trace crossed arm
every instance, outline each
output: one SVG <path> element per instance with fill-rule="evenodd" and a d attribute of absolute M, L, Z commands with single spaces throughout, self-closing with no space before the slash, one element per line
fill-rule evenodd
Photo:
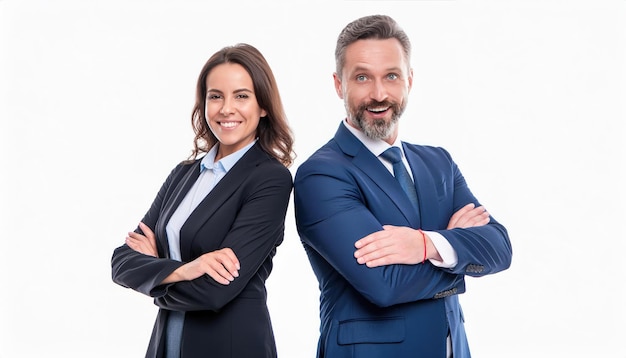
<path fill-rule="evenodd" d="M 440 255 L 430 238 L 426 233 L 423 241 L 419 231 L 408 227 L 385 225 L 382 230 L 366 236 L 355 243 L 356 250 L 354 256 L 359 264 L 364 264 L 369 267 L 375 267 L 393 264 L 416 264 L 422 262 L 424 258 L 423 252 L 426 252 L 425 258 L 441 261 Z M 201 255 L 192 261 L 181 266 L 164 279 L 160 284 L 165 284 L 183 281 L 191 281 L 206 274 L 222 285 L 227 285 L 239 276 L 240 262 L 231 248 L 224 248 Z M 482 206 L 476 207 L 471 202 L 452 215 L 447 229 L 483 226 L 489 222 L 489 214 Z M 146 224 L 140 222 L 139 226 L 145 235 L 135 232 L 129 232 L 126 238 L 126 244 L 135 251 L 154 257 L 158 257 L 155 234 Z"/>
<path fill-rule="evenodd" d="M 223 285 L 227 285 L 239 276 L 240 263 L 234 252 L 229 248 L 225 248 L 206 253 L 191 261 L 179 267 L 162 281 L 161 284 L 173 283 L 183 281 L 190 281 L 207 274 L 217 282 Z M 126 244 L 135 251 L 154 257 L 158 257 L 155 234 L 148 226 L 141 222 L 139 226 L 145 235 L 135 232 L 129 232 L 126 238 Z"/>
<path fill-rule="evenodd" d="M 219 310 L 240 294 L 258 276 L 263 277 L 269 273 L 263 267 L 272 264 L 267 258 L 272 256 L 283 237 L 284 221 L 292 188 L 291 175 L 287 170 L 275 170 L 276 166 L 263 167 L 251 173 L 246 187 L 240 186 L 238 190 L 246 190 L 246 202 L 243 206 L 235 199 L 220 206 L 220 213 L 229 217 L 236 216 L 232 225 L 219 227 L 215 235 L 220 235 L 222 245 L 211 250 L 203 247 L 204 242 L 199 241 L 188 252 L 195 256 L 182 262 L 165 257 L 167 246 L 161 247 L 159 233 L 155 229 L 165 201 L 189 168 L 180 166 L 173 170 L 164 183 L 137 230 L 128 234 L 125 243 L 114 250 L 111 261 L 113 282 L 154 298 L 158 307 L 175 310 Z M 220 225 L 223 221 L 219 220 L 211 225 Z M 203 237 L 210 234 L 195 232 Z"/>
<path fill-rule="evenodd" d="M 354 255 L 359 264 L 364 264 L 369 267 L 375 267 L 393 264 L 417 264 L 425 260 L 443 261 L 437 249 L 428 235 L 418 230 L 407 227 L 385 225 L 382 230 L 373 233 L 362 238 L 355 243 L 356 250 Z M 474 203 L 469 203 L 453 214 L 446 229 L 474 227 L 486 225 L 489 221 L 489 214 L 483 206 L 475 207 Z"/>

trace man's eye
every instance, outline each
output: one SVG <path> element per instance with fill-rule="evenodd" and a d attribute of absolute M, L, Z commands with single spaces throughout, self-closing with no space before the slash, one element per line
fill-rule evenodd
<path fill-rule="evenodd" d="M 389 74 L 388 77 L 390 80 L 395 80 L 399 78 L 400 77 L 396 74 Z"/>
<path fill-rule="evenodd" d="M 368 79 L 367 78 L 365 75 L 360 75 L 356 77 L 356 80 L 360 82 L 362 82 Z"/>

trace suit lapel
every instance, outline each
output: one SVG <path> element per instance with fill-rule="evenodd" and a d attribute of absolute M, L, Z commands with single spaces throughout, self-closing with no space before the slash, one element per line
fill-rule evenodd
<path fill-rule="evenodd" d="M 420 219 L 413 206 L 410 200 L 397 181 L 385 167 L 376 156 L 375 156 L 341 123 L 340 127 L 335 135 L 335 139 L 342 151 L 347 155 L 353 157 L 352 163 L 374 182 L 382 192 L 390 198 L 405 217 L 411 227 L 420 228 Z"/>
<path fill-rule="evenodd" d="M 176 185 L 172 192 L 172 195 L 168 198 L 163 210 L 162 219 L 160 220 L 159 231 L 157 238 L 168 259 L 170 257 L 169 246 L 166 231 L 166 226 L 171 217 L 193 185 L 199 176 L 200 172 L 200 160 L 196 160 L 196 162 L 187 169 L 187 173 L 183 177 Z"/>
<path fill-rule="evenodd" d="M 416 187 L 418 198 L 418 203 L 420 212 L 421 222 L 424 229 L 429 229 L 429 223 L 437 223 L 439 211 L 438 206 L 437 189 L 431 171 L 415 149 L 414 145 L 403 142 L 404 151 L 410 166 Z"/>
<path fill-rule="evenodd" d="M 237 162 L 193 211 L 181 229 L 180 239 L 181 251 L 181 256 L 184 261 L 188 261 L 190 258 L 192 245 L 198 232 L 202 227 L 222 205 L 226 201 L 231 198 L 242 185 L 248 174 L 258 163 L 265 156 L 257 143 Z"/>

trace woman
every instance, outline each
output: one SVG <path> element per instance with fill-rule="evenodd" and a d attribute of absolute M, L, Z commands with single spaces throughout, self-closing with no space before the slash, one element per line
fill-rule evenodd
<path fill-rule="evenodd" d="M 150 208 L 135 231 L 128 234 L 125 244 L 115 249 L 112 258 L 112 277 L 114 282 L 152 297 L 159 310 L 146 357 L 186 358 L 193 357 L 277 357 L 276 347 L 266 301 L 265 282 L 272 269 L 272 259 L 284 236 L 284 222 L 292 187 L 292 177 L 288 168 L 293 162 L 293 140 L 273 73 L 262 54 L 247 43 L 224 48 L 213 55 L 204 66 L 197 81 L 196 102 L 192 114 L 192 125 L 195 133 L 194 148 L 190 159 L 176 166 L 165 181 Z"/>

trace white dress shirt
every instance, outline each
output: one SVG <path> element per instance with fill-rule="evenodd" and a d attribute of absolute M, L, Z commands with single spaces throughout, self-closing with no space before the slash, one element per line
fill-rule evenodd
<path fill-rule="evenodd" d="M 458 257 L 456 252 L 444 236 L 437 232 L 429 231 L 423 231 L 430 238 L 442 259 L 442 261 L 438 261 L 433 259 L 428 260 L 435 266 L 446 268 L 453 268 L 458 262 Z M 391 147 L 388 143 L 382 140 L 376 140 L 367 136 L 361 131 L 349 125 L 344 119 L 342 122 L 348 130 L 352 133 L 362 142 L 364 146 L 374 154 L 393 175 L 393 165 L 389 162 L 380 156 L 384 151 Z M 402 154 L 402 160 L 406 168 L 411 168 L 404 153 L 404 149 L 401 141 L 398 136 L 393 146 L 400 147 Z M 446 340 L 447 347 L 446 352 L 447 358 L 452 358 L 452 343 L 449 334 Z M 412 178 L 413 180 L 413 175 L 411 170 L 407 170 Z"/>
<path fill-rule="evenodd" d="M 424 231 L 428 236 L 430 238 L 442 259 L 442 261 L 431 259 L 429 260 L 433 265 L 444 268 L 453 268 L 458 262 L 458 257 L 455 250 L 450 244 L 445 237 L 437 232 L 429 231 Z M 367 136 L 361 131 L 351 126 L 344 120 L 342 122 L 348 130 L 356 136 L 363 144 L 370 151 L 381 161 L 393 176 L 393 167 L 391 163 L 379 156 L 391 146 L 386 142 L 382 140 L 376 140 Z M 412 172 L 406 158 L 402 144 L 398 137 L 393 145 L 400 148 L 402 153 L 402 159 L 405 166 L 410 169 L 408 171 L 412 178 L 413 178 Z"/>

